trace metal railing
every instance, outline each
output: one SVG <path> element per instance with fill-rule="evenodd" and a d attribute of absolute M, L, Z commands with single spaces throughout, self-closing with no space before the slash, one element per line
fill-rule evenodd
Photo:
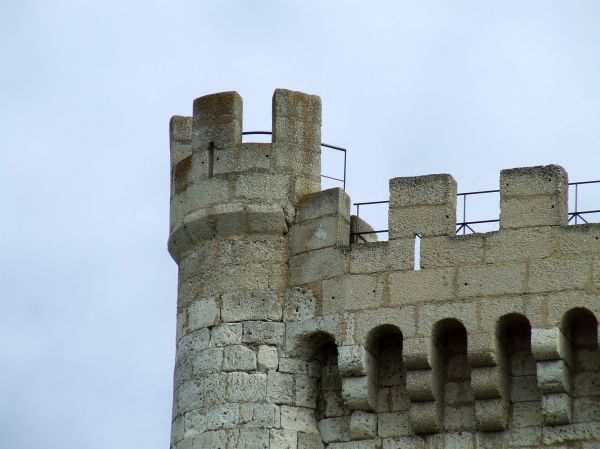
<path fill-rule="evenodd" d="M 322 174 L 321 173 L 321 177 L 341 182 L 343 187 L 341 188 L 345 191 L 346 182 L 347 160 L 347 151 L 345 148 L 328 144 L 321 142 L 321 146 L 327 148 L 342 152 L 343 154 L 343 178 L 338 178 Z M 272 131 L 246 131 L 241 133 L 243 136 L 248 135 L 272 135 Z"/>
<path fill-rule="evenodd" d="M 583 211 L 578 211 L 578 193 L 580 185 L 595 184 L 600 184 L 600 180 L 595 180 L 593 181 L 585 181 L 569 183 L 569 186 L 574 186 L 575 195 L 574 196 L 574 211 L 568 213 L 568 220 L 569 224 L 573 219 L 574 223 L 572 224 L 578 224 L 578 218 L 582 220 L 585 223 L 589 223 L 583 215 L 588 215 L 596 213 L 600 213 L 600 209 Z"/>
<path fill-rule="evenodd" d="M 465 235 L 467 232 L 472 233 L 477 232 L 471 225 L 494 223 L 499 223 L 499 219 L 479 220 L 475 220 L 467 221 L 467 196 L 495 193 L 501 192 L 497 189 L 495 190 L 489 190 L 457 193 L 457 200 L 462 196 L 462 221 L 456 223 L 456 233 Z M 568 223 L 578 224 L 578 219 L 585 223 L 589 223 L 585 216 L 593 214 L 600 214 L 600 209 L 582 211 L 578 209 L 579 205 L 579 185 L 600 184 L 600 180 L 592 180 L 594 181 L 569 182 L 567 186 L 574 186 L 574 210 L 568 213 Z M 389 200 L 383 200 L 381 201 L 359 202 L 353 204 L 356 208 L 356 215 L 359 219 L 360 210 L 360 206 L 380 204 L 389 204 Z M 383 230 L 355 232 L 351 232 L 351 236 L 357 236 L 369 234 L 389 233 L 389 229 Z"/>

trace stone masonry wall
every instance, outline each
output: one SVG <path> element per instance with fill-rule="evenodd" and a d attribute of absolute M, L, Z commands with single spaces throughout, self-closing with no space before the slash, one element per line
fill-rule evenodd
<path fill-rule="evenodd" d="M 242 99 L 233 91 L 196 99 L 193 117 L 174 117 L 171 122 L 172 168 L 170 250 L 179 267 L 177 342 L 171 448 L 176 449 L 393 449 L 600 448 L 600 353 L 598 347 L 598 318 L 600 314 L 600 224 L 567 226 L 567 175 L 560 166 L 548 166 L 503 170 L 500 175 L 500 230 L 493 232 L 456 236 L 456 183 L 449 174 L 390 180 L 389 241 L 350 243 L 351 227 L 368 226 L 350 216 L 350 198 L 341 189 L 320 190 L 320 98 L 278 89 L 273 96 L 273 143 L 241 143 Z M 415 234 L 421 235 L 420 269 L 414 270 Z"/>

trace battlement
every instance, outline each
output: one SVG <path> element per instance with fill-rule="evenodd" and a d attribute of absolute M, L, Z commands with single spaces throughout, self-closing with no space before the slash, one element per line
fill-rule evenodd
<path fill-rule="evenodd" d="M 598 344 L 600 309 L 600 224 L 567 225 L 567 173 L 557 165 L 503 170 L 500 174 L 500 230 L 456 236 L 456 181 L 448 174 L 391 179 L 389 195 L 389 241 L 351 242 L 351 233 L 368 229 L 368 224 L 350 215 L 350 197 L 340 189 L 319 190 L 320 103 L 316 97 L 287 91 L 275 91 L 272 144 L 242 144 L 241 98 L 233 92 L 203 97 L 194 102 L 194 118 L 174 118 L 171 123 L 172 173 L 172 213 L 170 249 L 179 266 L 178 320 L 172 448 L 206 448 L 335 449 L 591 447 L 600 439 L 600 352 Z M 420 234 L 420 269 L 414 270 L 415 234 Z"/>
<path fill-rule="evenodd" d="M 181 253 L 190 249 L 192 238 L 210 238 L 219 230 L 232 234 L 263 231 L 262 224 L 268 225 L 275 232 L 280 232 L 294 212 L 294 206 L 303 196 L 320 190 L 320 168 L 321 146 L 320 142 L 321 112 L 320 98 L 279 88 L 273 95 L 272 143 L 242 143 L 243 100 L 235 91 L 204 96 L 194 100 L 192 117 L 173 116 L 170 123 L 171 161 L 171 230 L 170 251 L 174 258 L 179 258 Z M 218 221 L 238 224 L 237 226 L 219 225 Z M 192 237 L 187 230 L 196 229 Z M 269 221 L 277 223 L 271 227 Z"/>

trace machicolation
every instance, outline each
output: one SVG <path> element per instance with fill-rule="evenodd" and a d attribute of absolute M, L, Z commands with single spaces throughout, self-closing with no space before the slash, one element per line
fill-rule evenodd
<path fill-rule="evenodd" d="M 600 314 L 600 224 L 567 225 L 567 173 L 557 165 L 503 170 L 500 175 L 500 230 L 456 236 L 456 181 L 448 174 L 391 179 L 389 195 L 389 240 L 351 243 L 351 230 L 368 229 L 368 225 L 350 216 L 350 199 L 342 189 L 321 190 L 321 106 L 319 97 L 278 89 L 273 96 L 272 143 L 242 143 L 242 99 L 233 91 L 195 99 L 192 117 L 173 117 L 170 124 L 172 173 L 169 251 L 178 264 L 177 344 L 171 448 L 176 449 L 395 449 L 600 448 L 600 353 L 598 347 L 598 318 Z M 413 269 L 415 234 L 421 235 L 420 270 Z"/>

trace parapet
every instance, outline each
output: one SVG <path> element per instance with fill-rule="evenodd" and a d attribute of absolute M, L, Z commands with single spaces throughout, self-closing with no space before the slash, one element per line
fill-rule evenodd
<path fill-rule="evenodd" d="M 598 344 L 600 309 L 600 224 L 567 225 L 568 178 L 564 168 L 554 165 L 503 170 L 500 174 L 500 221 L 498 231 L 456 235 L 456 181 L 448 174 L 391 179 L 389 194 L 389 241 L 352 237 L 353 232 L 371 229 L 367 223 L 350 215 L 350 197 L 340 189 L 320 190 L 320 101 L 317 97 L 278 89 L 273 98 L 273 136 L 271 144 L 242 143 L 242 100 L 234 91 L 202 97 L 194 101 L 194 117 L 174 117 L 171 122 L 172 183 L 170 252 L 179 264 L 178 326 L 172 449 L 258 447 L 272 449 L 524 448 L 593 447 L 600 439 L 600 350 Z M 419 254 L 414 242 L 417 234 L 421 240 Z"/>
<path fill-rule="evenodd" d="M 174 258 L 179 259 L 182 253 L 190 250 L 193 241 L 210 238 L 220 231 L 231 234 L 259 232 L 287 232 L 286 223 L 293 215 L 294 208 L 303 196 L 320 190 L 320 147 L 321 103 L 318 97 L 278 88 L 273 95 L 273 122 L 272 143 L 242 143 L 243 99 L 235 92 L 226 92 L 200 97 L 193 103 L 193 117 L 173 116 L 170 125 L 171 157 L 171 236 L 169 248 Z M 260 218 L 261 213 L 270 217 Z"/>

